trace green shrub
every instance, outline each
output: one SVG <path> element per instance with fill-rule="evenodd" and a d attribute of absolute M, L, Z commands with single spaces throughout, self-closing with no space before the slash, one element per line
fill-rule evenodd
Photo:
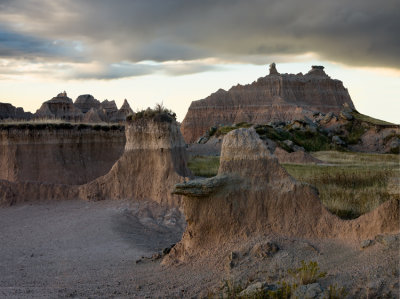
<path fill-rule="evenodd" d="M 301 261 L 301 267 L 293 269 L 288 269 L 288 273 L 296 279 L 298 280 L 299 284 L 304 285 L 314 283 L 320 278 L 321 278 L 325 277 L 327 273 L 326 272 L 322 272 L 318 271 L 320 270 L 317 262 L 311 261 L 307 264 L 305 261 Z"/>
<path fill-rule="evenodd" d="M 292 293 L 296 290 L 297 286 L 296 284 L 290 284 L 284 281 L 282 282 L 278 282 L 278 286 L 277 290 L 271 291 L 270 289 L 267 294 L 269 296 L 265 298 L 278 299 L 290 299 L 292 295 Z"/>
<path fill-rule="evenodd" d="M 328 291 L 326 297 L 325 295 L 324 299 L 341 299 L 346 297 L 348 293 L 345 288 L 341 287 L 340 289 L 336 283 L 335 285 L 331 285 L 328 287 Z"/>

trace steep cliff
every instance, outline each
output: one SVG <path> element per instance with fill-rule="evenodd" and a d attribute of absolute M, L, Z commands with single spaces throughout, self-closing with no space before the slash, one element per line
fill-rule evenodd
<path fill-rule="evenodd" d="M 165 262 L 172 262 L 176 260 L 183 260 L 190 256 L 213 255 L 211 248 L 225 247 L 222 250 L 230 250 L 224 246 L 233 240 L 243 243 L 254 237 L 268 235 L 278 235 L 288 237 L 353 240 L 357 241 L 364 238 L 372 238 L 381 233 L 398 233 L 399 205 L 398 200 L 387 201 L 375 210 L 356 219 L 350 221 L 342 220 L 328 212 L 319 200 L 316 190 L 309 186 L 298 182 L 285 171 L 271 154 L 254 129 L 238 129 L 227 134 L 223 141 L 220 168 L 217 176 L 209 179 L 194 180 L 176 185 L 174 193 L 184 195 L 183 203 L 188 226 L 180 243 L 173 248 L 172 252 Z"/>
<path fill-rule="evenodd" d="M 237 85 L 226 91 L 221 89 L 204 99 L 192 102 L 180 128 L 187 143 L 193 143 L 212 126 L 220 124 L 230 125 L 235 123 L 246 122 L 257 124 L 264 124 L 271 121 L 285 121 L 304 118 L 304 116 L 311 115 L 313 111 L 328 112 L 339 112 L 345 103 L 354 108 L 353 103 L 347 90 L 343 85 L 341 81 L 332 79 L 326 74 L 321 66 L 313 66 L 311 71 L 306 74 L 280 74 L 276 71 L 275 66 L 271 65 L 270 74 L 248 85 Z"/>
<path fill-rule="evenodd" d="M 125 143 L 124 126 L 95 126 L 60 124 L 30 124 L 12 125 L 2 124 L 0 128 L 0 179 L 16 182 L 22 182 L 27 181 L 36 182 L 66 184 L 84 184 L 107 173 L 122 154 Z"/>
<path fill-rule="evenodd" d="M 85 185 L 80 187 L 80 194 L 81 198 L 89 200 L 116 199 L 150 199 L 166 205 L 175 206 L 179 206 L 179 196 L 171 195 L 170 191 L 177 182 L 182 182 L 187 177 L 191 177 L 191 173 L 186 166 L 186 146 L 177 124 L 175 120 L 159 118 L 157 116 L 150 118 L 141 118 L 127 122 L 126 129 L 126 143 L 124 153 L 120 159 L 114 165 L 109 173 Z"/>

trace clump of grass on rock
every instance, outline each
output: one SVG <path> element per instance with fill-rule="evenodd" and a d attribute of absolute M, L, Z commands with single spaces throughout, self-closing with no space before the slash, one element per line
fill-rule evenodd
<path fill-rule="evenodd" d="M 171 122 L 176 121 L 176 113 L 175 113 L 171 110 L 166 108 L 163 104 L 157 103 L 154 108 L 148 108 L 144 110 L 138 111 L 134 114 L 127 117 L 127 121 L 137 121 L 143 119 L 152 119 L 159 122 Z"/>

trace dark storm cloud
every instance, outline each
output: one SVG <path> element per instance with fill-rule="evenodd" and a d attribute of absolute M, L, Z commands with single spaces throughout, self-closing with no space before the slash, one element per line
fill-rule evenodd
<path fill-rule="evenodd" d="M 47 0 L 16 0 L 10 1 L 0 0 L 0 22 L 11 24 L 12 19 L 24 24 L 19 28 L 25 35 L 18 36 L 15 48 L 9 46 L 0 52 L 2 56 L 13 55 L 12 48 L 17 53 L 24 47 L 28 52 L 45 53 L 53 53 L 54 49 L 47 46 L 45 40 L 80 41 L 86 50 L 87 60 L 101 61 L 106 65 L 105 69 L 110 77 L 118 76 L 111 64 L 122 61 L 135 62 L 145 60 L 161 61 L 176 60 L 192 60 L 210 57 L 215 57 L 239 62 L 254 61 L 254 57 L 285 54 L 300 54 L 308 52 L 315 52 L 323 58 L 351 65 L 378 66 L 400 68 L 400 5 L 398 0 L 328 0 L 204 0 L 200 1 L 188 0 L 80 0 Z M 153 70 L 127 70 L 122 68 L 121 73 L 126 75 L 145 72 Z M 63 52 L 66 57 L 72 57 L 71 50 Z M 1 40 L 6 44 L 10 44 L 6 37 Z M 37 42 L 44 38 L 44 45 Z M 24 38 L 27 44 L 25 48 Z"/>
<path fill-rule="evenodd" d="M 50 40 L 6 30 L 0 28 L 0 57 L 26 58 L 28 57 L 37 58 L 35 57 L 57 58 L 67 59 L 77 61 L 82 60 L 83 57 L 79 50 L 80 46 L 81 46 L 79 42 L 67 42 L 60 40 Z"/>

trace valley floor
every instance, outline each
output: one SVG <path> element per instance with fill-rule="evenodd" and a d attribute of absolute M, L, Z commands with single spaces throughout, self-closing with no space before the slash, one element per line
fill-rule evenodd
<path fill-rule="evenodd" d="M 227 250 L 216 247 L 213 255 L 201 258 L 193 257 L 189 263 L 167 266 L 160 265 L 161 259 L 146 258 L 179 241 L 185 226 L 182 216 L 178 211 L 163 209 L 155 204 L 120 201 L 87 202 L 83 201 L 60 201 L 25 204 L 0 209 L 0 298 L 185 298 L 209 296 L 218 298 L 226 290 L 220 287 L 231 283 L 243 288 L 257 281 L 274 284 L 283 280 L 291 281 L 287 270 L 297 267 L 301 260 L 316 261 L 327 276 L 318 281 L 324 289 L 336 284 L 346 289 L 352 297 L 360 297 L 386 294 L 390 298 L 398 298 L 399 280 L 398 236 L 389 243 L 384 240 L 375 240 L 363 250 L 359 244 L 347 244 L 330 240 L 303 240 L 270 235 L 254 239 L 238 240 L 226 245 Z M 271 255 L 263 256 L 254 255 L 254 246 L 268 241 L 277 244 L 279 250 Z M 235 251 L 235 259 L 232 264 L 232 247 Z M 213 251 L 213 243 L 207 249 Z"/>

